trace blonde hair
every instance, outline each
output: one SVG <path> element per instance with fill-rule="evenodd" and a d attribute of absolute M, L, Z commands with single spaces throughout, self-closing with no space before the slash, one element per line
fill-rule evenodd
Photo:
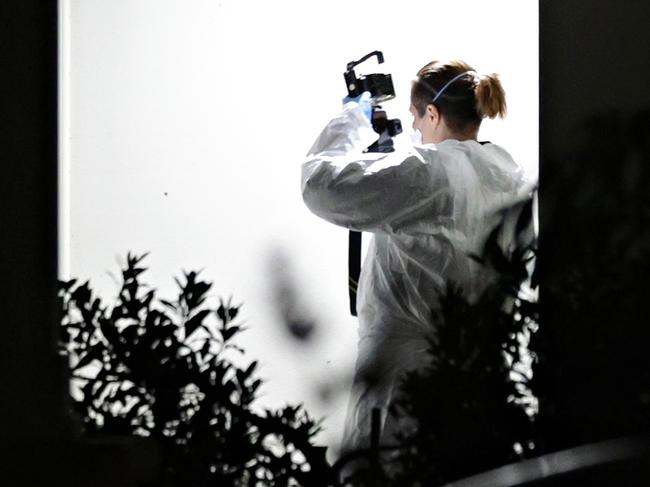
<path fill-rule="evenodd" d="M 481 118 L 488 118 L 493 119 L 497 117 L 503 118 L 506 114 L 507 108 L 505 97 L 505 92 L 497 74 L 493 73 L 488 75 L 480 76 L 475 88 L 475 94 L 477 110 Z"/>
<path fill-rule="evenodd" d="M 507 109 L 504 90 L 497 74 L 480 75 L 468 64 L 460 60 L 453 60 L 448 62 L 432 61 L 419 70 L 411 91 L 411 102 L 420 116 L 424 116 L 427 106 L 433 102 L 452 130 L 463 132 L 473 129 L 479 126 L 483 118 L 505 117 Z"/>

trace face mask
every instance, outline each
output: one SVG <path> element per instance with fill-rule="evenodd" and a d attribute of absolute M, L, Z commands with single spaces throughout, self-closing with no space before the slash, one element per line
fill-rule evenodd
<path fill-rule="evenodd" d="M 422 135 L 420 130 L 416 128 L 410 136 L 411 137 L 411 141 L 413 145 L 422 145 Z"/>

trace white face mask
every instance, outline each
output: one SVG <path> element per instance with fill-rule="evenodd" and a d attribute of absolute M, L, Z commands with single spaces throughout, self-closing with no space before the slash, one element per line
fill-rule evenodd
<path fill-rule="evenodd" d="M 415 145 L 422 145 L 422 134 L 420 130 L 416 128 L 410 135 L 412 144 Z"/>

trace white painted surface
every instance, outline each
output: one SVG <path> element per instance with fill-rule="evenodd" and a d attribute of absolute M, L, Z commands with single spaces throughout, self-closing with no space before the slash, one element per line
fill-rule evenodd
<path fill-rule="evenodd" d="M 268 379 L 261 405 L 268 406 L 302 402 L 317 416 L 327 416 L 320 442 L 334 445 L 340 433 L 347 396 L 344 392 L 325 404 L 314 395 L 316 382 L 339 381 L 352 366 L 356 352 L 356 322 L 347 312 L 347 232 L 315 218 L 302 204 L 299 185 L 300 161 L 328 119 L 338 111 L 345 89 L 342 74 L 348 62 L 376 49 L 383 50 L 387 63 L 378 67 L 373 60 L 358 68 L 357 73 L 392 72 L 398 98 L 383 106 L 391 117 L 399 117 L 408 129 L 412 121 L 408 111 L 410 81 L 421 66 L 434 59 L 463 58 L 481 72 L 499 72 L 508 96 L 509 114 L 505 121 L 485 121 L 481 136 L 505 147 L 534 177 L 538 169 L 538 56 L 537 1 L 529 0 L 429 2 L 349 1 L 312 2 L 281 0 L 273 2 L 233 0 L 62 0 L 63 28 L 62 85 L 62 274 L 89 280 L 104 297 L 114 297 L 117 287 L 107 271 L 118 273 L 118 256 L 149 251 L 147 281 L 168 298 L 174 292 L 173 276 L 181 276 L 181 270 L 203 270 L 202 277 L 214 282 L 213 295 L 244 302 L 242 312 L 250 327 L 241 341 L 251 359 L 261 359 L 261 374 Z M 300 293 L 301 306 L 318 318 L 317 341 L 306 348 L 288 340 L 272 300 L 275 277 L 269 258 L 278 251 L 290 256 L 289 270 Z"/>

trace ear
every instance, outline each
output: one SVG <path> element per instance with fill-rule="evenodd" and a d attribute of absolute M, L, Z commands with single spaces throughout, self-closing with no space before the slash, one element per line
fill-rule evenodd
<path fill-rule="evenodd" d="M 433 104 L 428 104 L 427 107 L 426 113 L 426 117 L 429 121 L 434 123 L 437 122 L 440 117 L 439 111 L 438 111 L 437 107 Z"/>

